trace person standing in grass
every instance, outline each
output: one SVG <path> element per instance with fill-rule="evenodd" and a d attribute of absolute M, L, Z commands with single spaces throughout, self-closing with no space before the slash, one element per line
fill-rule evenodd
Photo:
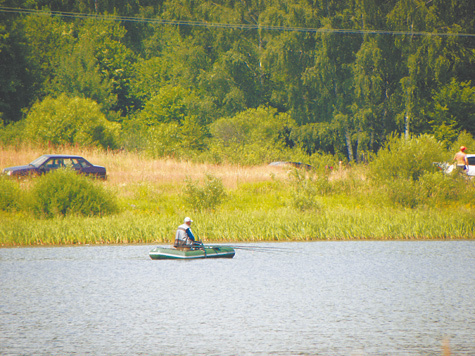
<path fill-rule="evenodd" d="M 454 161 L 456 161 L 457 166 L 459 169 L 466 170 L 468 167 L 468 160 L 464 151 L 466 150 L 466 147 L 465 146 L 461 146 L 460 149 L 460 151 L 455 154 Z"/>
<path fill-rule="evenodd" d="M 192 246 L 195 241 L 195 238 L 191 230 L 191 223 L 193 222 L 190 217 L 186 217 L 184 220 L 184 224 L 180 225 L 177 229 L 175 238 L 174 247 L 178 249 L 189 250 Z"/>

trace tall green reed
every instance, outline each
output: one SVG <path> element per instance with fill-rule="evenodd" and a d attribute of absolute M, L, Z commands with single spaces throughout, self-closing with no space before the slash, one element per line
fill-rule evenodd
<path fill-rule="evenodd" d="M 204 212 L 193 214 L 193 230 L 195 235 L 207 242 L 262 242 L 285 241 L 343 240 L 439 239 L 473 239 L 475 235 L 475 224 L 471 210 L 457 211 L 438 209 L 419 209 L 365 208 L 357 210 L 340 207 L 326 208 L 317 214 L 286 207 L 273 210 L 237 211 L 217 211 L 211 214 Z M 79 217 L 73 216 L 31 221 L 21 216 L 10 215 L 0 223 L 0 246 L 24 245 L 91 244 L 145 243 L 172 243 L 176 227 L 182 222 L 183 214 L 179 212 L 171 215 L 160 214 L 150 215 L 138 214 L 129 211 L 118 214 L 102 217 Z"/>

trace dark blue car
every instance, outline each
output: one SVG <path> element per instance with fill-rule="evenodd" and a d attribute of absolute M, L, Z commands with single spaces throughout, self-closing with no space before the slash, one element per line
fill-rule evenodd
<path fill-rule="evenodd" d="M 74 155 L 61 155 L 47 154 L 49 155 L 44 155 L 36 159 L 28 165 L 12 167 L 10 167 L 3 169 L 3 173 L 9 176 L 16 177 L 34 175 L 41 175 L 55 169 L 64 168 L 73 169 L 79 173 L 99 178 L 106 179 L 106 167 L 98 166 L 92 164 L 82 157 Z"/>

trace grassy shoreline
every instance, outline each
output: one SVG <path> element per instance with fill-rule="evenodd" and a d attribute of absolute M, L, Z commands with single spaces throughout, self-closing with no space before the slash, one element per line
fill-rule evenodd
<path fill-rule="evenodd" d="M 172 242 L 176 228 L 186 215 L 194 219 L 193 230 L 204 242 L 264 242 L 287 241 L 342 240 L 392 240 L 475 239 L 474 206 L 463 201 L 426 205 L 410 208 L 391 203 L 386 197 L 379 197 L 381 190 L 365 178 L 364 166 L 344 167 L 331 172 L 322 182 L 318 175 L 312 183 L 317 192 L 309 209 L 298 209 L 295 205 L 295 195 L 302 194 L 302 181 L 297 186 L 289 168 L 262 166 L 216 165 L 166 159 L 158 160 L 127 152 L 109 152 L 63 148 L 48 153 L 74 153 L 82 155 L 93 163 L 106 166 L 108 170 L 108 181 L 95 183 L 101 185 L 117 199 L 120 208 L 118 213 L 101 217 L 64 216 L 47 219 L 36 218 L 28 211 L 0 211 L 0 247 L 87 244 L 150 243 L 167 244 Z M 185 197 L 186 180 L 190 179 L 198 183 L 202 183 L 208 173 L 222 180 L 227 199 L 212 209 L 195 211 L 188 206 Z M 19 150 L 11 148 L 0 148 L 0 167 L 5 167 L 29 162 L 45 152 L 39 149 L 24 148 Z M 34 180 L 25 180 L 18 183 L 22 190 L 28 191 Z"/>
<path fill-rule="evenodd" d="M 297 241 L 338 240 L 409 240 L 474 239 L 474 224 L 469 218 L 472 212 L 465 212 L 462 216 L 470 223 L 464 224 L 455 223 L 461 213 L 448 213 L 444 211 L 428 211 L 424 210 L 398 211 L 391 209 L 383 209 L 375 216 L 369 212 L 344 209 L 329 210 L 320 214 L 301 214 L 285 209 L 275 211 L 269 212 L 264 211 L 244 212 L 237 214 L 211 214 L 201 213 L 192 215 L 195 221 L 193 228 L 196 235 L 206 242 L 274 242 Z M 99 218 L 67 217 L 31 221 L 20 217 L 3 217 L 0 226 L 0 247 L 17 246 L 91 244 L 149 243 L 167 244 L 172 242 L 176 226 L 182 222 L 178 217 L 157 214 L 149 216 L 126 212 L 115 215 Z"/>

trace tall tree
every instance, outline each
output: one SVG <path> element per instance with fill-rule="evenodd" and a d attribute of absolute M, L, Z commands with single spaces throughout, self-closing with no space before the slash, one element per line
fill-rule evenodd
<path fill-rule="evenodd" d="M 360 157 L 360 151 L 371 148 L 374 149 L 374 135 L 379 133 L 382 125 L 382 103 L 384 99 L 383 88 L 384 90 L 383 82 L 382 63 L 383 59 L 381 50 L 378 46 L 376 38 L 367 36 L 356 55 L 356 58 L 353 67 L 353 74 L 355 97 L 352 112 L 356 119 L 357 127 L 357 157 Z M 372 142 L 366 142 L 372 147 L 364 147 L 363 142 L 364 137 Z"/>
<path fill-rule="evenodd" d="M 401 73 L 400 84 L 400 93 L 404 107 L 400 115 L 402 116 L 405 136 L 407 140 L 413 125 L 417 127 L 423 126 L 424 123 L 417 111 L 420 102 L 429 97 L 433 83 L 433 73 L 431 64 L 434 59 L 434 42 L 431 36 L 422 36 L 418 34 L 421 32 L 433 32 L 438 24 L 437 17 L 431 9 L 427 6 L 425 2 L 418 0 L 399 0 L 388 16 L 388 23 L 393 30 L 404 31 L 408 35 L 395 35 L 395 46 L 401 50 L 401 57 L 399 63 L 399 72 Z"/>
<path fill-rule="evenodd" d="M 28 74 L 27 65 L 25 55 L 27 49 L 20 33 L 12 28 L 13 24 L 11 20 L 0 21 L 0 127 L 4 122 L 6 124 L 17 121 L 21 118 L 21 109 L 32 100 L 33 93 L 32 86 L 34 82 Z M 0 13 L 0 19 L 3 17 Z"/>
<path fill-rule="evenodd" d="M 318 40 L 316 46 L 314 64 L 306 69 L 304 76 L 304 81 L 307 87 L 311 89 L 311 93 L 316 103 L 312 121 L 316 122 L 329 121 L 338 130 L 342 130 L 349 159 L 353 158 L 352 150 L 355 127 L 355 122 L 351 112 L 351 107 L 354 101 L 353 66 L 357 52 L 361 45 L 362 39 L 360 35 L 350 33 L 344 34 L 330 32 L 334 28 L 351 28 L 355 23 L 350 11 L 345 10 L 331 19 L 325 19 L 325 27 L 329 33 L 316 34 Z"/>
<path fill-rule="evenodd" d="M 475 88 L 471 82 L 459 82 L 454 78 L 451 82 L 434 91 L 428 113 L 427 112 L 435 137 L 444 142 L 447 146 L 457 138 L 459 132 L 464 130 L 475 136 Z"/>
<path fill-rule="evenodd" d="M 304 31 L 263 31 L 264 47 L 262 64 L 264 68 L 264 73 L 268 73 L 270 84 L 269 103 L 283 111 L 290 110 L 294 118 L 301 124 L 313 121 L 314 98 L 308 92 L 303 76 L 305 71 L 313 62 L 313 52 L 318 41 L 312 34 Z M 280 2 L 276 1 L 270 3 L 260 14 L 259 20 L 261 26 L 272 26 L 278 28 L 310 28 L 319 26 L 319 22 L 312 8 L 308 3 L 301 1 Z"/>
<path fill-rule="evenodd" d="M 133 53 L 121 42 L 125 34 L 124 28 L 117 22 L 102 20 L 89 20 L 76 27 L 72 27 L 64 36 L 69 37 L 72 44 L 64 54 L 56 70 L 56 79 L 51 91 L 69 92 L 71 95 L 94 99 L 107 111 L 111 110 L 117 112 L 124 117 L 136 104 L 135 98 L 131 97 L 129 84 L 134 58 Z"/>

